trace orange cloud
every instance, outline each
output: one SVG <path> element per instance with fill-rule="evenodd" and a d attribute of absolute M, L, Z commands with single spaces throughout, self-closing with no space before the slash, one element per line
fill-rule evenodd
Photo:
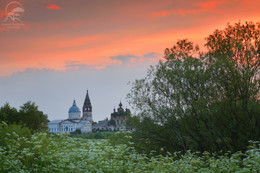
<path fill-rule="evenodd" d="M 206 12 L 216 12 L 218 7 L 220 7 L 224 5 L 225 3 L 225 1 L 221 0 L 212 0 L 210 1 L 198 3 L 194 3 L 194 9 L 186 9 L 182 8 L 178 9 L 174 9 L 161 11 L 151 12 L 149 16 L 154 18 L 155 17 L 166 17 L 172 15 L 177 15 L 184 16 L 192 14 L 198 14 Z"/>
<path fill-rule="evenodd" d="M 54 4 L 50 4 L 52 5 L 46 6 L 47 9 L 59 10 L 62 9 L 58 6 Z"/>
<path fill-rule="evenodd" d="M 162 17 L 160 16 L 164 17 L 169 15 L 169 11 L 157 11 L 159 12 L 154 12 L 150 15 L 153 17 Z"/>
<path fill-rule="evenodd" d="M 0 70 L 0 76 L 4 76 L 19 70 L 21 71 L 27 68 L 36 68 L 40 69 L 45 68 L 57 70 L 67 70 L 66 62 L 80 62 L 78 63 L 70 64 L 77 68 L 87 65 L 96 69 L 101 69 L 106 67 L 107 65 L 116 63 L 108 57 L 122 55 L 128 53 L 130 53 L 140 57 L 148 52 L 153 52 L 162 53 L 166 47 L 169 47 L 179 39 L 186 38 L 197 43 L 201 46 L 204 44 L 203 39 L 215 29 L 215 26 L 206 27 L 202 26 L 200 27 L 194 27 L 180 30 L 178 29 L 171 29 L 149 34 L 136 35 L 133 38 L 130 34 L 126 36 L 124 31 L 113 33 L 115 32 L 100 35 L 84 36 L 76 38 L 67 35 L 63 36 L 52 35 L 47 37 L 42 37 L 35 39 L 22 40 L 24 41 L 24 46 L 17 44 L 11 46 L 16 47 L 16 51 L 11 52 L 2 53 L 2 57 L 6 57 L 6 60 L 2 64 L 5 68 Z M 140 62 L 134 57 L 130 57 L 129 62 L 136 64 Z M 17 38 L 15 36 L 14 42 Z"/>
<path fill-rule="evenodd" d="M 200 11 L 205 12 L 207 11 L 214 12 L 216 11 L 216 8 L 222 6 L 225 2 L 226 1 L 216 0 L 211 0 L 213 1 L 204 2 L 196 4 L 199 6 L 200 10 Z"/>
<path fill-rule="evenodd" d="M 192 9 L 188 10 L 184 9 L 173 9 L 175 10 L 159 11 L 150 13 L 149 16 L 153 18 L 158 17 L 165 17 L 173 15 L 177 15 L 184 16 L 191 14 L 197 14 L 202 12 L 202 10 L 198 9 Z"/>

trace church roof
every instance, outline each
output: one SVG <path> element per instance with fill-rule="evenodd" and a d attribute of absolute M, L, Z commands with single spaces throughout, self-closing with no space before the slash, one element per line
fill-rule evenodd
<path fill-rule="evenodd" d="M 111 116 L 115 117 L 119 116 L 117 117 L 122 116 L 126 116 L 131 114 L 131 113 L 130 109 L 126 108 L 125 111 L 122 106 L 123 106 L 120 100 L 119 106 L 117 110 L 118 111 L 116 111 L 115 107 L 112 114 L 111 112 Z"/>
<path fill-rule="evenodd" d="M 57 124 L 63 121 L 64 120 L 54 120 L 48 123 L 49 124 Z"/>
<path fill-rule="evenodd" d="M 109 125 L 108 121 L 99 121 L 98 123 L 93 125 L 93 127 L 104 127 Z"/>
<path fill-rule="evenodd" d="M 86 120 L 82 120 L 78 123 L 89 123 L 91 122 Z"/>
<path fill-rule="evenodd" d="M 69 113 L 76 112 L 80 112 L 80 109 L 76 106 L 76 102 L 74 99 L 73 104 L 70 108 L 69 111 Z"/>

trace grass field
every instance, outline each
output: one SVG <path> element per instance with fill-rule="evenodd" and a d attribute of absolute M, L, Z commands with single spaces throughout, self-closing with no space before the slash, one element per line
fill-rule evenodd
<path fill-rule="evenodd" d="M 179 153 L 170 154 L 167 156 L 158 155 L 160 156 L 145 155 L 137 153 L 133 148 L 126 145 L 112 145 L 108 139 L 103 139 L 97 140 L 77 138 L 72 138 L 66 135 L 58 135 L 54 137 L 46 133 L 37 133 L 31 136 L 31 138 L 21 137 L 14 132 L 8 133 L 4 139 L 8 145 L 4 146 L 0 146 L 0 172 L 58 172 L 102 172 L 106 173 L 131 172 L 249 172 L 259 172 L 260 164 L 260 151 L 258 142 L 251 142 L 252 144 L 245 153 L 226 154 L 222 156 L 215 157 L 206 152 L 199 156 L 197 154 L 189 152 L 179 158 Z"/>

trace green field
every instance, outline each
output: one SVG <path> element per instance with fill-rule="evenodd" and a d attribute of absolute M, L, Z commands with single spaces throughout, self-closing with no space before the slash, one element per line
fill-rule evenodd
<path fill-rule="evenodd" d="M 137 153 L 134 148 L 129 145 L 122 144 L 118 145 L 112 145 L 109 139 L 101 139 L 97 140 L 78 138 L 72 138 L 67 135 L 57 135 L 53 136 L 46 133 L 37 133 L 29 137 L 19 136 L 15 131 L 11 132 L 5 131 L 5 134 L 1 133 L 0 158 L 0 172 L 15 172 L 13 173 L 22 172 L 96 172 L 115 173 L 122 172 L 207 172 L 259 172 L 260 164 L 260 153 L 259 144 L 256 142 L 251 142 L 251 145 L 245 153 L 225 154 L 222 156 L 213 156 L 206 152 L 202 154 L 187 152 L 184 156 L 179 153 L 170 154 L 167 156 L 160 155 L 156 156 L 150 155 L 146 155 Z"/>
<path fill-rule="evenodd" d="M 73 138 L 77 138 L 90 139 L 110 139 L 108 138 L 117 132 L 112 132 L 108 131 L 106 132 L 94 132 L 86 134 L 69 134 L 68 136 Z"/>

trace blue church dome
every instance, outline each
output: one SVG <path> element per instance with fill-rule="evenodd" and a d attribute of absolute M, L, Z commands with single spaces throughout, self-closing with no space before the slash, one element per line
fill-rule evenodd
<path fill-rule="evenodd" d="M 69 113 L 76 112 L 80 112 L 80 110 L 76 105 L 76 103 L 74 99 L 73 105 L 70 107 L 69 112 Z"/>

